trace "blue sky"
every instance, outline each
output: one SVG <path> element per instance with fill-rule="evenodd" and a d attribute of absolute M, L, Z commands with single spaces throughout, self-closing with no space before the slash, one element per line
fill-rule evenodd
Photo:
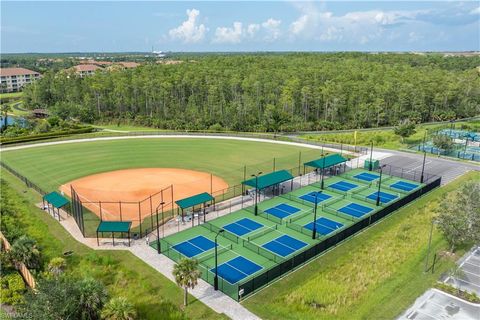
<path fill-rule="evenodd" d="M 455 51 L 480 50 L 480 1 L 402 1 L 260 1 L 146 2 L 111 1 L 105 2 L 43 2 L 1 1 L 1 49 L 2 53 L 13 52 L 148 51 L 152 49 L 166 51 L 340 51 Z"/>

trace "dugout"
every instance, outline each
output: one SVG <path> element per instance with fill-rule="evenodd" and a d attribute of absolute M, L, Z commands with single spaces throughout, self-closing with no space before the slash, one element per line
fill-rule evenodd
<path fill-rule="evenodd" d="M 101 221 L 96 231 L 97 245 L 99 245 L 99 233 L 101 233 L 103 238 L 103 233 L 108 232 L 106 233 L 111 233 L 113 246 L 115 246 L 115 233 L 120 233 L 122 238 L 124 233 L 128 233 L 128 244 L 130 247 L 130 230 L 132 222 L 130 221 Z"/>
<path fill-rule="evenodd" d="M 192 227 L 194 224 L 194 216 L 195 206 L 202 205 L 204 221 L 205 223 L 206 215 L 206 208 L 208 202 L 212 203 L 215 207 L 215 198 L 207 192 L 202 193 L 198 194 L 192 196 L 175 201 L 175 202 L 180 209 L 181 210 L 182 222 L 184 222 L 184 210 L 192 207 Z M 201 218 L 198 216 L 199 220 Z"/>
<path fill-rule="evenodd" d="M 61 217 L 60 216 L 60 209 L 69 204 L 69 200 L 65 197 L 58 193 L 58 192 L 55 191 L 50 193 L 43 196 L 42 200 L 43 204 L 43 208 L 45 208 L 45 203 L 46 205 L 47 203 L 46 208 L 49 214 L 50 212 L 50 208 L 52 208 L 52 212 L 54 217 L 55 217 L 55 209 L 57 209 L 58 220 L 60 221 Z"/>
<path fill-rule="evenodd" d="M 267 174 L 262 175 L 243 181 L 242 184 L 257 189 L 255 190 L 260 191 L 270 187 L 272 187 L 272 192 L 274 196 L 280 194 L 280 184 L 289 180 L 291 180 L 292 185 L 291 189 L 293 189 L 293 176 L 286 170 L 275 171 Z"/>

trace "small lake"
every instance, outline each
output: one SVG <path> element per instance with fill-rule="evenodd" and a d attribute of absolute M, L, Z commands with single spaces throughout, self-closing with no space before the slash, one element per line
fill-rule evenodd
<path fill-rule="evenodd" d="M 26 125 L 26 121 L 24 118 L 18 117 L 7 116 L 7 125 L 10 125 L 17 124 L 23 127 L 24 126 Z M 3 128 L 5 121 L 3 116 L 0 116 L 0 128 Z"/>

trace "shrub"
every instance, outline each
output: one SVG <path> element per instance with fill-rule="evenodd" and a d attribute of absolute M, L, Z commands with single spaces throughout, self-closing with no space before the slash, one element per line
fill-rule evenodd
<path fill-rule="evenodd" d="M 18 272 L 14 272 L 0 278 L 0 301 L 5 304 L 12 305 L 17 305 L 23 303 L 23 293 L 27 290 L 23 279 Z"/>

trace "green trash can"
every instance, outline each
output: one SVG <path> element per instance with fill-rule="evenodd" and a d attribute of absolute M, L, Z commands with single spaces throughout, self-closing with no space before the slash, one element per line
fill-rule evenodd
<path fill-rule="evenodd" d="M 379 167 L 379 160 L 376 160 L 372 159 L 371 164 L 371 169 L 370 166 L 370 160 L 365 160 L 364 167 L 365 169 L 370 170 L 377 170 Z"/>

